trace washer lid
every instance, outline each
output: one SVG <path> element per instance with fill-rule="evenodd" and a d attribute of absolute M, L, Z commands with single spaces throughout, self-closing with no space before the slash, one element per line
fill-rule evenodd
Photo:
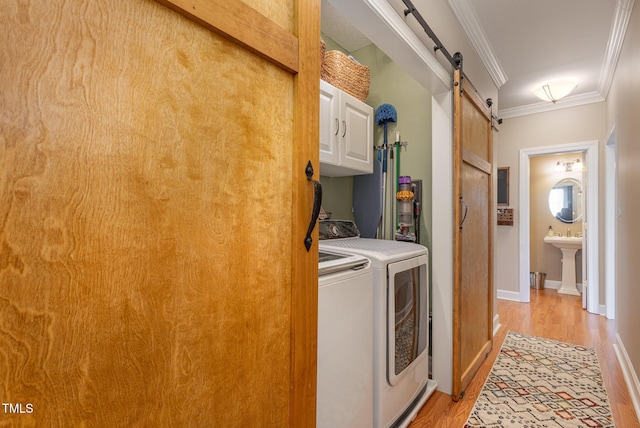
<path fill-rule="evenodd" d="M 352 269 L 355 270 L 364 268 L 368 264 L 369 260 L 364 256 L 352 254 L 347 254 L 323 249 L 319 251 L 319 275 L 325 275 L 331 273 Z"/>

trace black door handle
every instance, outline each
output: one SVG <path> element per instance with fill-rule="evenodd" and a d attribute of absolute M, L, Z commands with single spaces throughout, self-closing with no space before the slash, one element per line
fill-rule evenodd
<path fill-rule="evenodd" d="M 314 190 L 314 200 L 312 214 L 311 218 L 306 235 L 304 241 L 305 248 L 309 251 L 313 242 L 311 235 L 318 219 L 320 212 L 321 205 L 322 201 L 322 187 L 320 182 L 312 178 L 314 173 L 311 161 L 309 161 L 306 167 L 305 172 L 308 180 L 313 182 Z"/>
<path fill-rule="evenodd" d="M 463 225 L 466 219 L 468 212 L 468 204 L 463 200 L 463 196 L 460 196 L 460 201 L 461 207 L 465 208 L 464 209 L 464 212 L 461 220 L 460 221 L 459 227 L 461 231 L 463 229 Z"/>

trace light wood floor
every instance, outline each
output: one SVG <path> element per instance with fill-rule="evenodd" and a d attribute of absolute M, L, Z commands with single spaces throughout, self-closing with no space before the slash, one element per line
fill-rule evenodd
<path fill-rule="evenodd" d="M 436 391 L 421 410 L 409 428 L 436 427 L 454 427 L 459 428 L 463 426 L 487 377 L 508 330 L 525 334 L 596 348 L 614 417 L 614 421 L 617 428 L 629 428 L 640 427 L 613 348 L 615 341 L 615 322 L 604 317 L 589 313 L 581 308 L 581 298 L 576 296 L 561 295 L 555 290 L 545 289 L 543 290 L 531 290 L 531 304 L 499 300 L 497 306 L 501 327 L 495 338 L 493 349 L 467 389 L 464 398 L 457 402 L 453 402 L 450 396 Z"/>

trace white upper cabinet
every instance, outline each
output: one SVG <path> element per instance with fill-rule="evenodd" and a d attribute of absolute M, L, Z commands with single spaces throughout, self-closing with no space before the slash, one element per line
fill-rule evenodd
<path fill-rule="evenodd" d="M 346 176 L 373 173 L 373 108 L 326 82 L 321 80 L 320 85 L 320 174 L 324 176 Z"/>

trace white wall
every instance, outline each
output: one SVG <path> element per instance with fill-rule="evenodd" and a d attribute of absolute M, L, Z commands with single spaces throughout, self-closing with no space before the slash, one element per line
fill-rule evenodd
<path fill-rule="evenodd" d="M 637 414 L 640 414 L 640 386 L 638 382 L 640 375 L 640 336 L 637 331 L 640 324 L 640 287 L 637 267 L 640 263 L 640 193 L 640 6 L 636 3 L 629 25 L 613 82 L 607 101 L 607 130 L 616 128 L 618 155 L 618 202 L 616 222 L 616 252 L 617 256 L 615 272 L 616 282 L 616 329 L 623 368 Z"/>

